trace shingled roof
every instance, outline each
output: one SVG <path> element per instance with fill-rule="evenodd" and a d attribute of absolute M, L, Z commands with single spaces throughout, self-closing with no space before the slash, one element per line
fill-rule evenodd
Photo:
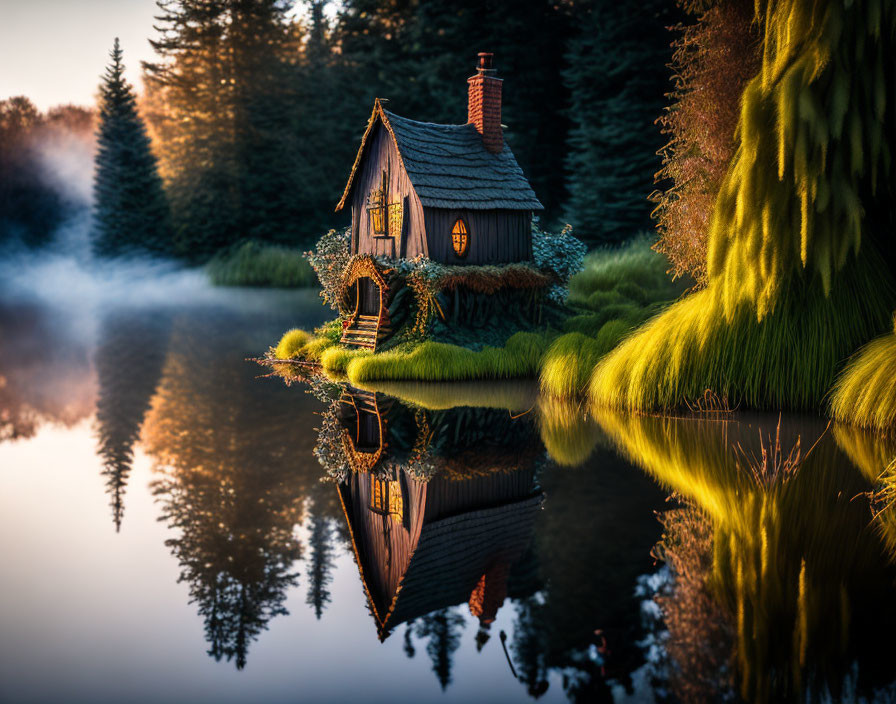
<path fill-rule="evenodd" d="M 348 528 L 353 551 L 371 613 L 375 620 L 379 639 L 384 641 L 396 626 L 440 609 L 466 602 L 479 579 L 491 565 L 502 560 L 514 568 L 532 541 L 536 517 L 545 496 L 539 492 L 520 500 L 487 508 L 469 511 L 424 525 L 407 567 L 394 594 L 373 595 L 367 573 L 375 568 L 359 550 L 355 525 L 348 515 L 349 491 L 340 485 L 338 492 Z"/>
<path fill-rule="evenodd" d="M 445 125 L 413 121 L 385 110 L 377 99 L 342 198 L 336 208 L 338 212 L 345 204 L 350 194 L 370 136 L 376 124 L 381 123 L 393 138 L 402 164 L 423 206 L 438 208 L 533 210 L 543 209 L 505 141 L 502 152 L 494 154 L 487 151 L 480 136 L 473 124 Z"/>

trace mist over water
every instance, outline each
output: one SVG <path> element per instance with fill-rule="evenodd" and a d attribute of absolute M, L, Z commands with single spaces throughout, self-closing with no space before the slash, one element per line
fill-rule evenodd
<path fill-rule="evenodd" d="M 98 311 L 110 308 L 227 305 L 254 306 L 271 297 L 247 290 L 218 288 L 211 286 L 203 270 L 184 266 L 176 261 L 143 256 L 134 256 L 112 259 L 97 259 L 91 251 L 93 164 L 95 139 L 71 131 L 48 133 L 38 149 L 39 169 L 45 184 L 59 194 L 69 207 L 69 215 L 46 247 L 35 249 L 19 245 L 9 245 L 0 252 L 0 297 L 5 302 L 33 303 L 48 306 L 78 318 L 91 317 Z"/>

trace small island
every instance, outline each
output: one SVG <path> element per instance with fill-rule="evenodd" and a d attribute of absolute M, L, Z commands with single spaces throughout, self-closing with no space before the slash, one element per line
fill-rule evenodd
<path fill-rule="evenodd" d="M 457 126 L 418 122 L 389 112 L 383 99 L 376 100 L 337 211 L 351 207 L 351 226 L 342 232 L 330 230 L 307 256 L 322 285 L 321 297 L 339 316 L 313 333 L 298 329 L 288 331 L 263 361 L 288 377 L 300 366 L 347 377 L 354 383 L 387 380 L 447 381 L 536 377 L 554 360 L 556 395 L 567 396 L 582 388 L 583 374 L 624 335 L 653 312 L 655 303 L 672 299 L 684 287 L 673 285 L 661 270 L 663 258 L 638 239 L 627 248 L 634 258 L 600 250 L 591 256 L 591 269 L 598 269 L 599 283 L 581 279 L 577 306 L 570 304 L 570 278 L 583 269 L 587 247 L 564 228 L 558 235 L 541 231 L 535 213 L 543 209 L 502 134 L 501 111 L 503 80 L 495 76 L 492 53 L 481 52 L 475 74 L 468 79 L 468 122 Z M 661 281 L 656 290 L 646 291 L 624 268 L 633 266 Z M 596 307 L 587 301 L 598 288 L 601 294 Z"/>

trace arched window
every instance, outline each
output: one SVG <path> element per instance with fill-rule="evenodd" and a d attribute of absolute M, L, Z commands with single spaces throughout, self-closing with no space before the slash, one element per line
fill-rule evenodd
<path fill-rule="evenodd" d="M 451 233 L 453 250 L 457 257 L 465 257 L 469 248 L 469 235 L 465 224 L 462 219 L 458 219 L 453 226 Z"/>

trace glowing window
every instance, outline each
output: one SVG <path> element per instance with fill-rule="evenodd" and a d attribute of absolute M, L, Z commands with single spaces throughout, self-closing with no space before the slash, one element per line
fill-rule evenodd
<path fill-rule="evenodd" d="M 453 249 L 457 257 L 465 257 L 468 251 L 469 245 L 469 235 L 465 224 L 462 219 L 458 219 L 453 226 L 451 233 Z"/>
<path fill-rule="evenodd" d="M 377 512 L 388 513 L 388 483 L 371 475 L 370 479 L 371 485 L 371 509 Z"/>
<path fill-rule="evenodd" d="M 391 516 L 395 521 L 403 521 L 403 500 L 400 482 L 378 479 L 371 474 L 370 505 L 371 510 L 377 513 Z"/>
<path fill-rule="evenodd" d="M 381 181 L 381 187 L 372 191 L 368 198 L 368 203 L 367 208 L 370 215 L 371 223 L 371 229 L 374 235 L 387 235 L 387 224 L 388 176 L 387 172 L 383 169 Z"/>

